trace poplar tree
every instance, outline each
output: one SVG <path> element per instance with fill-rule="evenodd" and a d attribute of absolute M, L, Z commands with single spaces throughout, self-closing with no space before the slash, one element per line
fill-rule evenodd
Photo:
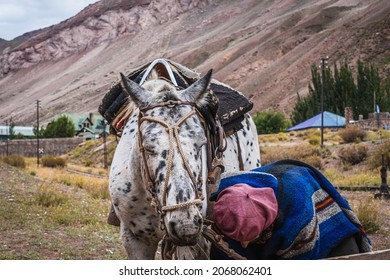
<path fill-rule="evenodd" d="M 323 107 L 324 111 L 328 111 L 340 115 L 344 115 L 345 106 L 353 108 L 354 118 L 357 119 L 359 115 L 363 115 L 364 118 L 368 118 L 369 114 L 376 111 L 377 105 L 381 111 L 390 111 L 390 78 L 388 77 L 382 85 L 378 69 L 372 65 L 358 61 L 357 66 L 356 83 L 353 76 L 353 72 L 346 62 L 342 63 L 339 69 L 336 63 L 333 68 L 333 72 L 329 69 L 324 69 L 324 84 Z M 309 118 L 321 113 L 322 76 L 322 72 L 314 63 L 311 67 L 312 82 L 308 85 L 309 94 L 305 97 L 300 97 L 299 94 L 290 118 L 293 126 Z"/>

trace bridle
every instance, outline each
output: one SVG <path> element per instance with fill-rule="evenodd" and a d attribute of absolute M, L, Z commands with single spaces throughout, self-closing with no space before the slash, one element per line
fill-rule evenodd
<path fill-rule="evenodd" d="M 184 101 L 168 101 L 152 105 L 147 106 L 140 108 L 140 112 L 138 118 L 138 143 L 143 162 L 143 169 L 146 176 L 146 184 L 148 191 L 153 195 L 152 204 L 156 207 L 156 212 L 163 216 L 168 212 L 194 205 L 198 206 L 203 203 L 202 187 L 203 180 L 201 171 L 197 179 L 195 178 L 187 159 L 186 158 L 179 137 L 179 128 L 184 122 L 192 116 L 197 114 L 195 107 L 195 103 Z M 169 138 L 169 148 L 167 164 L 161 202 L 158 200 L 155 187 L 155 183 L 150 173 L 147 160 L 146 150 L 142 142 L 141 124 L 145 121 L 157 123 L 165 127 Z M 171 173 L 174 155 L 174 145 L 175 141 L 187 172 L 195 189 L 195 199 L 169 206 L 166 203 L 168 192 L 168 184 Z M 193 107 L 191 111 L 182 117 L 175 123 L 172 125 L 160 119 L 144 115 L 146 111 L 159 107 L 165 107 L 172 108 L 178 106 L 189 106 Z M 163 220 L 161 225 L 164 226 Z"/>
<path fill-rule="evenodd" d="M 221 172 L 223 172 L 224 168 L 222 160 L 222 154 L 227 145 L 224 146 L 222 127 L 219 126 L 218 137 L 213 139 L 207 129 L 207 125 L 202 124 L 206 133 L 208 147 L 205 149 L 207 155 L 202 154 L 202 159 L 206 157 L 207 163 L 201 165 L 202 169 L 197 179 L 192 172 L 184 153 L 179 137 L 179 129 L 182 124 L 193 115 L 197 115 L 202 120 L 201 114 L 197 112 L 195 103 L 184 101 L 168 101 L 143 107 L 139 109 L 138 122 L 138 143 L 143 162 L 143 169 L 146 176 L 146 185 L 148 190 L 152 195 L 152 200 L 151 204 L 155 207 L 157 213 L 160 214 L 160 224 L 161 230 L 166 231 L 164 216 L 168 212 L 194 205 L 199 206 L 204 202 L 203 189 L 207 190 L 203 179 L 207 179 L 207 184 L 209 187 L 216 184 Z M 155 187 L 155 183 L 150 173 L 147 161 L 146 150 L 142 142 L 141 124 L 145 121 L 157 123 L 165 127 L 168 133 L 169 139 L 169 151 L 161 204 L 157 196 Z M 188 174 L 195 189 L 195 199 L 190 200 L 185 202 L 167 206 L 166 202 L 168 191 L 168 184 L 172 168 L 174 153 L 174 143 L 176 142 L 178 150 Z M 165 107 L 172 108 L 177 106 L 191 106 L 192 110 L 177 121 L 172 125 L 160 119 L 149 116 L 144 116 L 146 111 L 159 107 Z M 230 257 L 234 259 L 246 259 L 233 250 L 229 248 L 228 244 L 223 240 L 223 236 L 214 231 L 210 225 L 203 225 L 202 230 L 202 234 L 205 239 L 212 243 Z M 165 233 L 162 241 L 161 250 L 162 259 L 174 259 L 177 245 L 173 243 L 171 238 Z M 210 154 L 210 146 L 213 151 Z M 209 168 L 208 173 L 205 169 Z M 202 251 L 207 257 L 206 252 Z"/>

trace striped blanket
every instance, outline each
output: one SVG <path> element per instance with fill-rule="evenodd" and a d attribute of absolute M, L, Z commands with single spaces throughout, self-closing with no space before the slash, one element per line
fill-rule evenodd
<path fill-rule="evenodd" d="M 264 244 L 252 244 L 246 249 L 240 248 L 239 243 L 231 240 L 230 245 L 239 253 L 251 259 L 317 259 L 326 258 L 333 248 L 346 238 L 355 235 L 361 253 L 371 251 L 371 244 L 361 224 L 347 202 L 327 179 L 316 169 L 302 162 L 291 160 L 283 160 L 249 171 L 235 172 L 222 174 L 221 180 L 218 191 L 211 196 L 212 201 L 221 190 L 237 183 L 246 183 L 254 187 L 270 187 L 274 190 L 279 206 L 278 216 L 273 225 L 272 234 Z"/>

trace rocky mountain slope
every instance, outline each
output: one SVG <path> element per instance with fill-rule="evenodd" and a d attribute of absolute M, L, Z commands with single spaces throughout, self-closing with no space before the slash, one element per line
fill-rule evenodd
<path fill-rule="evenodd" d="M 41 118 L 47 122 L 55 115 L 66 112 L 95 112 L 103 96 L 110 86 L 119 76 L 120 71 L 125 72 L 143 63 L 159 57 L 169 58 L 202 73 L 213 67 L 215 78 L 240 90 L 254 102 L 253 113 L 270 108 L 276 109 L 289 114 L 297 97 L 297 92 L 302 95 L 307 94 L 307 86 L 311 79 L 310 66 L 328 54 L 330 65 L 345 59 L 354 66 L 357 59 L 375 63 L 385 75 L 390 72 L 390 0 L 270 0 L 266 1 L 250 0 L 235 1 L 231 0 L 102 0 L 87 7 L 77 15 L 56 25 L 41 30 L 17 46 L 5 48 L 0 56 L 0 119 L 4 120 L 11 117 L 19 124 L 30 125 L 35 124 L 36 100 L 41 99 Z"/>

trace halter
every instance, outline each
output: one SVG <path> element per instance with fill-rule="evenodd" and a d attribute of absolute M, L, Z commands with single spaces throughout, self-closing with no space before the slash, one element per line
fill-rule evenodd
<path fill-rule="evenodd" d="M 171 125 L 164 121 L 153 117 L 144 116 L 144 113 L 149 110 L 159 107 L 167 107 L 172 108 L 176 106 L 188 105 L 195 108 L 194 102 L 178 101 L 168 101 L 140 108 L 140 113 L 138 117 L 138 142 L 144 165 L 144 170 L 147 180 L 146 184 L 153 197 L 152 203 L 154 204 L 158 213 L 163 215 L 167 212 L 182 208 L 188 207 L 192 205 L 199 205 L 203 203 L 202 188 L 202 176 L 200 175 L 197 181 L 192 172 L 184 153 L 179 137 L 179 131 L 180 125 L 184 123 L 190 116 L 197 114 L 197 111 L 194 109 L 178 120 L 175 124 Z M 148 167 L 145 148 L 142 144 L 141 123 L 147 121 L 157 123 L 165 127 L 168 133 L 169 139 L 169 150 L 166 173 L 162 196 L 162 201 L 160 204 L 158 198 L 154 187 L 154 183 Z M 166 201 L 168 192 L 168 184 L 171 173 L 174 153 L 174 144 L 175 140 L 177 145 L 179 153 L 183 161 L 185 167 L 194 186 L 196 198 L 185 202 L 169 206 L 166 205 Z M 200 187 L 196 186 L 200 185 Z"/>

